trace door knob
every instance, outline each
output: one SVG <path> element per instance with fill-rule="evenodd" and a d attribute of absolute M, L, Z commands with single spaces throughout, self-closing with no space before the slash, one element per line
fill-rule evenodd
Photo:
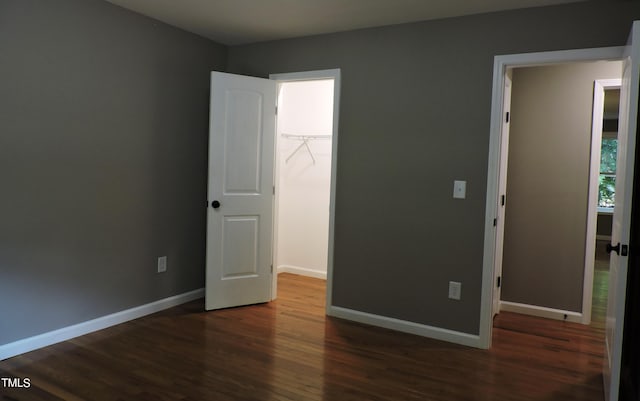
<path fill-rule="evenodd" d="M 607 244 L 606 246 L 606 250 L 609 255 L 612 251 L 614 251 L 616 252 L 616 254 L 620 254 L 620 243 L 616 244 L 618 245 L 612 246 L 611 244 Z"/>
<path fill-rule="evenodd" d="M 213 207 L 211 208 L 217 209 L 221 206 L 220 202 L 218 200 L 214 200 L 211 205 Z"/>

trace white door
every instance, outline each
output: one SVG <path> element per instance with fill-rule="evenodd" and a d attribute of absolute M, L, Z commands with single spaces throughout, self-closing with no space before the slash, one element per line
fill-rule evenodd
<path fill-rule="evenodd" d="M 615 203 L 612 232 L 612 245 L 620 245 L 619 254 L 611 251 L 607 316 L 606 321 L 606 344 L 604 368 L 604 374 L 605 396 L 608 401 L 617 401 L 620 381 L 620 370 L 626 291 L 628 252 L 627 248 L 629 243 L 631 214 L 634 158 L 636 143 L 639 82 L 640 42 L 640 22 L 635 20 L 624 54 L 620 105 Z"/>
<path fill-rule="evenodd" d="M 512 69 L 507 69 L 505 76 L 505 82 L 503 100 L 503 108 L 500 151 L 499 182 L 498 181 L 499 193 L 496 227 L 495 262 L 494 273 L 494 284 L 492 314 L 494 316 L 500 312 L 500 306 L 501 290 L 504 234 L 506 205 L 506 194 L 508 163 L 509 132 L 510 122 L 510 112 L 512 85 Z"/>
<path fill-rule="evenodd" d="M 207 310 L 266 302 L 271 300 L 272 268 L 273 186 L 273 170 L 276 96 L 276 81 L 216 72 L 212 72 L 211 82 L 209 160 L 207 219 L 206 285 L 205 306 Z"/>

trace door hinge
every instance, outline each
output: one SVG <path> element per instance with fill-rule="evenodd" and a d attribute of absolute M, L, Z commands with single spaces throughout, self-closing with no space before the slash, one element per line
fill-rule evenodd
<path fill-rule="evenodd" d="M 278 106 L 276 106 L 275 109 L 275 115 L 278 115 Z"/>
<path fill-rule="evenodd" d="M 501 286 L 501 276 L 498 276 L 497 279 L 497 288 L 500 288 Z"/>
<path fill-rule="evenodd" d="M 275 195 L 275 186 L 271 187 L 273 188 L 273 195 Z"/>
<path fill-rule="evenodd" d="M 497 227 L 497 218 L 494 218 L 493 223 L 494 228 L 496 225 Z"/>
<path fill-rule="evenodd" d="M 508 110 L 506 113 L 505 122 L 508 123 L 509 123 L 510 119 L 510 113 Z"/>
<path fill-rule="evenodd" d="M 270 268 L 270 272 L 273 273 L 273 264 L 271 264 Z"/>
<path fill-rule="evenodd" d="M 501 195 L 501 206 L 505 206 L 506 200 L 506 195 L 502 194 L 504 195 Z"/>

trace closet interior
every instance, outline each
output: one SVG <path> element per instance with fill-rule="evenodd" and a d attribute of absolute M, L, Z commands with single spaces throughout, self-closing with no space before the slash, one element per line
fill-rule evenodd
<path fill-rule="evenodd" d="M 287 272 L 326 279 L 328 255 L 329 211 L 332 153 L 334 79 L 312 80 L 280 82 L 278 90 L 277 141 L 276 159 L 275 262 L 278 272 Z"/>

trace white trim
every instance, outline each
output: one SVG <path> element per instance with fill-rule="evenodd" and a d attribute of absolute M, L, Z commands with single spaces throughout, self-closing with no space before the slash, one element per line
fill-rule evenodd
<path fill-rule="evenodd" d="M 6 359 L 31 351 L 110 327 L 148 315 L 197 299 L 204 297 L 204 288 L 195 290 L 163 299 L 150 303 L 125 310 L 77 324 L 16 341 L 0 346 L 0 360 Z"/>
<path fill-rule="evenodd" d="M 283 73 L 278 73 L 270 74 L 268 79 L 275 80 L 281 82 L 304 81 L 311 80 L 334 79 L 339 79 L 340 75 L 340 68 L 332 69 L 318 70 L 297 72 Z"/>
<path fill-rule="evenodd" d="M 582 315 L 582 323 L 587 325 L 591 323 L 591 315 L 594 273 L 595 256 L 595 246 L 597 226 L 597 218 L 602 208 L 598 207 L 598 200 L 602 136 L 605 89 L 621 88 L 621 79 L 600 79 L 594 81 L 594 90 L 592 111 L 592 126 L 591 143 L 590 166 L 587 219 L 585 245 L 585 260 L 583 286 Z"/>
<path fill-rule="evenodd" d="M 494 60 L 490 130 L 490 136 L 487 175 L 487 183 L 484 246 L 480 327 L 480 348 L 487 348 L 491 347 L 492 325 L 493 278 L 495 267 L 495 245 L 496 241 L 493 220 L 496 216 L 496 206 L 498 202 L 498 180 L 500 156 L 499 150 L 501 137 L 504 77 L 507 68 L 519 66 L 530 66 L 568 62 L 606 60 L 618 60 L 622 59 L 624 47 L 607 47 L 599 48 L 546 52 L 506 55 L 495 56 Z"/>
<path fill-rule="evenodd" d="M 326 284 L 326 311 L 327 315 L 332 305 L 332 286 L 334 253 L 335 214 L 336 192 L 336 181 L 337 171 L 339 122 L 341 77 L 341 72 L 339 68 L 333 69 L 300 72 L 288 73 L 270 74 L 269 78 L 281 82 L 307 80 L 334 79 L 334 98 L 333 121 L 332 144 L 330 191 L 329 223 L 328 244 L 328 252 Z M 274 274 L 273 295 L 274 300 L 276 295 L 277 278 Z M 276 186 L 276 193 L 279 191 Z"/>
<path fill-rule="evenodd" d="M 505 55 L 499 55 L 495 56 L 495 60 L 505 67 L 530 67 L 557 64 L 570 62 L 593 61 L 619 61 L 623 58 L 624 46 L 592 48 L 543 52 L 524 53 Z"/>
<path fill-rule="evenodd" d="M 383 316 L 358 311 L 340 307 L 333 306 L 329 308 L 329 315 L 335 317 L 375 326 L 412 334 L 439 340 L 478 348 L 480 344 L 480 336 L 431 326 L 430 326 Z"/>
<path fill-rule="evenodd" d="M 592 118 L 590 166 L 588 192 L 587 213 L 585 244 L 585 260 L 583 286 L 583 297 L 582 302 L 583 324 L 591 324 L 591 313 L 595 255 L 595 240 L 597 229 L 599 180 L 601 152 L 602 132 L 604 104 L 604 88 L 600 80 L 594 81 L 594 90 L 592 108 Z"/>
<path fill-rule="evenodd" d="M 577 323 L 583 323 L 583 314 L 576 312 L 556 309 L 533 305 L 504 301 L 500 301 L 500 310 L 506 312 L 511 312 L 552 319 Z"/>
<path fill-rule="evenodd" d="M 278 282 L 277 277 L 277 270 L 274 275 L 273 269 L 279 260 L 278 247 L 279 217 L 280 187 L 280 152 L 277 150 L 280 149 L 280 135 L 278 135 L 277 123 L 278 119 L 278 110 L 282 85 L 276 82 L 276 124 L 274 146 L 274 165 L 273 188 L 273 210 L 272 243 L 272 278 L 271 299 L 272 301 L 277 299 L 277 286 Z"/>
<path fill-rule="evenodd" d="M 598 214 L 607 215 L 613 215 L 614 213 L 614 208 L 610 207 L 597 207 L 597 210 Z"/>
<path fill-rule="evenodd" d="M 509 137 L 510 123 L 506 119 L 506 114 L 510 113 L 511 103 L 512 81 L 512 69 L 507 69 L 505 73 L 505 82 L 503 96 L 503 107 L 501 111 L 502 118 L 501 133 L 501 140 L 499 152 L 500 158 L 498 181 L 498 191 L 500 198 L 504 196 L 506 200 Z M 506 204 L 503 205 L 501 198 L 499 203 L 495 207 L 496 209 L 494 267 L 493 285 L 492 314 L 494 316 L 499 313 L 500 307 L 501 287 L 497 287 L 497 281 L 502 275 L 504 236 L 506 209 Z"/>
<path fill-rule="evenodd" d="M 327 273 L 323 271 L 320 271 L 307 268 L 289 265 L 280 265 L 277 269 L 277 274 L 284 273 L 288 273 L 310 277 L 322 279 L 327 280 Z"/>

